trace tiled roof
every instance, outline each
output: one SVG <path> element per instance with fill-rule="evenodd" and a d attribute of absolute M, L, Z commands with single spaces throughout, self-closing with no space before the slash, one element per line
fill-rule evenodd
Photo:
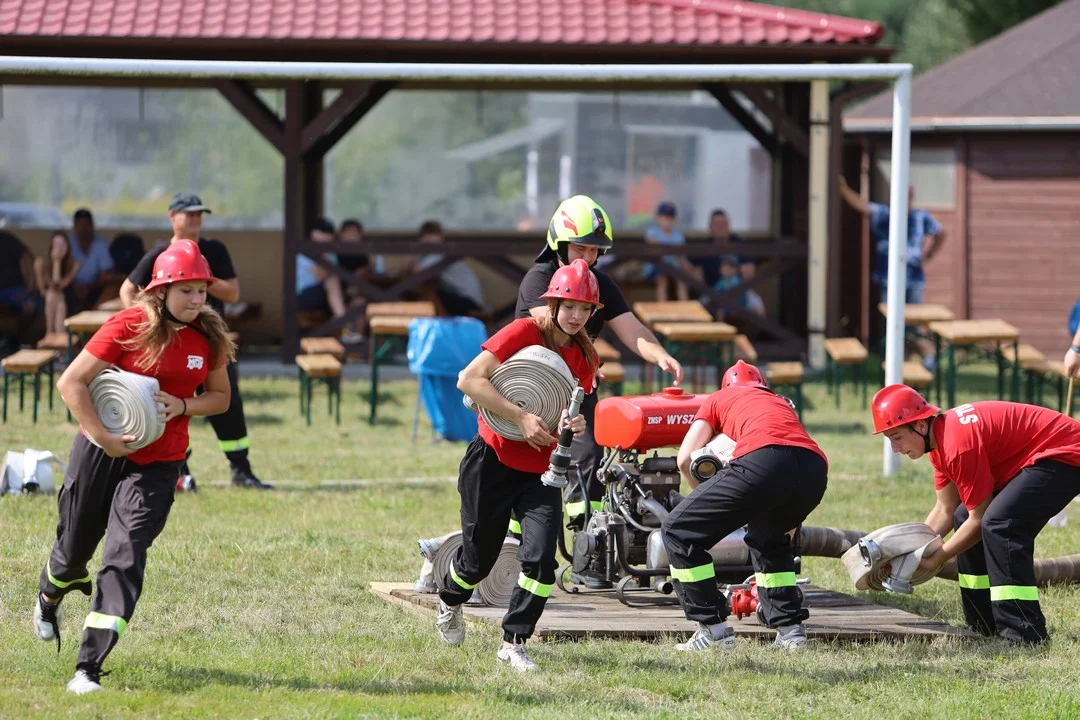
<path fill-rule="evenodd" d="M 926 122 L 951 118 L 1031 118 L 1080 117 L 1080 0 L 1065 1 L 915 78 L 912 84 L 911 117 Z M 892 94 L 889 90 L 845 112 L 845 126 L 850 129 L 886 123 L 892 117 Z"/>
<path fill-rule="evenodd" d="M 332 40 L 476 43 L 736 45 L 832 43 L 837 44 L 875 44 L 885 32 L 879 23 L 731 0 L 0 0 L 0 36 L 159 39 Z"/>

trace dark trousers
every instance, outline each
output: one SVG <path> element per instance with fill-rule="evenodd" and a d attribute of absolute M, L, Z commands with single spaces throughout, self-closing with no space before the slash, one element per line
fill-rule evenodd
<path fill-rule="evenodd" d="M 596 478 L 596 472 L 602 460 L 603 450 L 595 441 L 594 431 L 596 407 L 598 403 L 598 395 L 594 392 L 586 395 L 580 410 L 586 421 L 586 429 L 584 433 L 574 437 L 571 448 L 572 463 L 576 464 L 582 481 L 587 488 L 587 498 L 591 505 L 590 513 L 599 510 L 604 491 L 603 486 Z M 578 474 L 571 469 L 569 476 L 570 482 L 565 491 L 567 526 L 580 529 L 583 523 L 586 507 L 586 493 L 577 482 Z"/>
<path fill-rule="evenodd" d="M 720 474 L 700 485 L 675 508 L 663 523 L 662 530 L 675 588 L 687 618 L 708 625 L 722 622 L 731 613 L 726 598 L 720 593 L 709 549 L 728 534 L 746 525 L 745 541 L 750 551 L 766 623 L 773 628 L 800 623 L 809 616 L 796 583 L 793 552 L 787 532 L 801 524 L 821 501 L 827 485 L 827 464 L 819 454 L 802 448 L 767 446 L 736 459 Z"/>
<path fill-rule="evenodd" d="M 554 584 L 556 567 L 556 543 L 559 526 L 560 497 L 558 489 L 544 486 L 539 475 L 508 468 L 499 461 L 494 450 L 477 435 L 471 442 L 460 465 L 458 488 L 461 499 L 460 511 L 463 543 L 452 562 L 449 573 L 442 579 L 440 597 L 447 605 L 458 605 L 470 599 L 473 590 L 490 572 L 497 559 L 507 533 L 511 512 L 519 519 L 522 535 L 518 553 L 522 570 L 503 621 L 504 639 L 509 642 L 520 642 L 532 636 Z"/>
<path fill-rule="evenodd" d="M 75 589 L 90 595 L 91 583 L 87 565 L 104 535 L 105 544 L 90 613 L 86 619 L 77 665 L 100 667 L 130 621 L 142 588 L 148 550 L 165 525 L 174 497 L 180 461 L 139 465 L 124 458 L 111 458 L 79 433 L 73 443 L 69 464 L 58 499 L 59 518 L 54 546 L 39 582 L 40 591 L 48 597 L 61 597 Z"/>
<path fill-rule="evenodd" d="M 1045 460 L 1022 470 L 992 500 L 983 517 L 981 542 L 957 556 L 958 579 L 965 618 L 970 628 L 985 635 L 996 635 L 1015 642 L 1039 643 L 1047 638 L 1046 623 L 1039 603 L 1034 570 L 1034 540 L 1046 523 L 1080 493 L 1080 468 L 1049 460 Z M 968 517 L 968 510 L 962 505 L 954 513 L 954 528 L 958 528 Z"/>
<path fill-rule="evenodd" d="M 231 391 L 229 408 L 223 413 L 209 416 L 209 420 L 219 441 L 219 447 L 226 455 L 232 467 L 251 472 L 247 459 L 250 442 L 247 431 L 242 398 L 239 387 L 238 367 L 236 363 L 228 363 L 227 372 Z"/>

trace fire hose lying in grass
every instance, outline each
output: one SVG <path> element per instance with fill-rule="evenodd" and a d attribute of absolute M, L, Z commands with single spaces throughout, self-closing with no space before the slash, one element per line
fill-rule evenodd
<path fill-rule="evenodd" d="M 159 389 L 159 382 L 153 378 L 129 372 L 110 366 L 98 374 L 87 386 L 96 411 L 103 425 L 110 433 L 135 436 L 136 440 L 126 444 L 131 448 L 137 450 L 152 444 L 162 436 L 166 425 L 159 417 L 159 404 L 153 397 Z"/>
<path fill-rule="evenodd" d="M 914 577 L 908 571 L 911 561 L 917 567 L 918 561 L 905 558 L 920 547 L 935 543 L 915 526 L 930 529 L 921 523 L 904 523 L 880 529 L 872 533 L 826 527 L 804 526 L 799 529 L 798 541 L 801 555 L 842 559 L 857 588 L 867 590 L 887 590 L 890 583 L 899 592 L 911 592 L 895 581 L 905 579 L 914 586 L 931 578 Z M 508 537 L 504 543 L 497 562 L 491 573 L 479 586 L 470 603 L 482 603 L 495 607 L 507 607 L 520 570 L 517 558 L 518 540 Z M 420 541 L 421 553 L 426 559 L 416 590 L 422 592 L 436 592 L 436 582 L 444 577 L 461 542 L 460 531 L 442 537 Z M 1080 583 L 1080 554 L 1055 558 L 1037 559 L 1034 564 L 1037 585 Z M 955 561 L 949 561 L 935 577 L 956 581 L 957 577 Z M 865 551 L 873 560 L 867 565 L 862 555 Z"/>

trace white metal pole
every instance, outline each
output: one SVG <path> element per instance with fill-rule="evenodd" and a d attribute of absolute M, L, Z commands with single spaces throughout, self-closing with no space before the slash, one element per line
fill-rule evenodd
<path fill-rule="evenodd" d="M 910 65 L 899 63 L 869 63 L 757 64 L 619 65 L 554 64 L 538 65 L 504 64 L 299 62 L 48 57 L 0 56 L 0 75 L 8 77 L 52 76 L 130 78 L 134 80 L 159 77 L 196 79 L 217 78 L 242 78 L 254 80 L 373 80 L 420 81 L 528 80 L 540 83 L 608 83 L 614 81 L 684 81 L 689 84 L 716 80 L 751 81 L 775 80 L 803 81 L 841 79 L 894 79 L 911 70 Z"/>
<path fill-rule="evenodd" d="M 887 294 L 886 355 L 885 381 L 886 385 L 902 382 L 902 369 L 904 350 L 904 309 L 906 294 L 909 171 L 911 69 L 898 76 L 894 85 L 893 122 L 890 180 L 889 260 L 888 267 Z M 897 471 L 900 458 L 891 451 L 887 438 L 884 442 L 884 475 L 889 476 Z"/>

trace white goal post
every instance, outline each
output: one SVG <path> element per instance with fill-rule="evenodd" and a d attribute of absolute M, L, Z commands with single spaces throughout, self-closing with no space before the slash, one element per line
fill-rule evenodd
<path fill-rule="evenodd" d="M 527 81 L 532 84 L 646 82 L 700 83 L 730 81 L 759 82 L 779 81 L 886 80 L 893 83 L 892 147 L 890 169 L 890 210 L 885 383 L 902 383 L 910 138 L 910 101 L 912 66 L 906 63 L 792 64 L 652 64 L 648 65 L 380 63 L 313 62 L 261 62 L 0 56 L 0 77 L 26 77 L 128 79 L 162 78 L 276 80 L 469 82 L 474 81 Z M 826 254 L 808 255 L 808 297 L 809 359 L 812 367 L 823 366 L 825 284 L 827 276 Z M 811 185 L 811 234 L 823 235 L 824 200 L 814 197 L 813 181 Z M 891 475 L 898 467 L 898 458 L 884 441 L 884 474 Z M 811 177 L 825 171 L 816 167 L 812 152 Z"/>

